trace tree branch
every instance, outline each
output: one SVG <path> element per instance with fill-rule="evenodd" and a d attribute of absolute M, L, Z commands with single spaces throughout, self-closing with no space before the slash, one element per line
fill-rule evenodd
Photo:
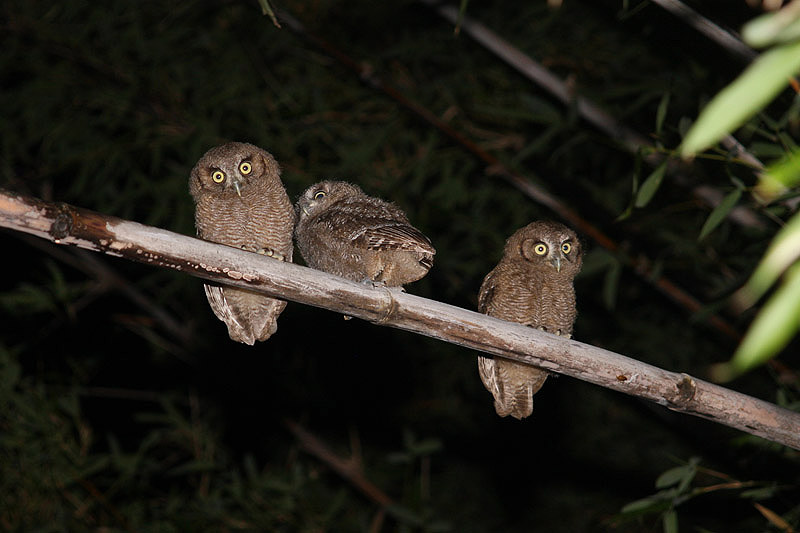
<path fill-rule="evenodd" d="M 800 450 L 800 414 L 752 397 L 679 373 L 667 371 L 601 348 L 435 301 L 385 288 L 377 288 L 290 263 L 278 261 L 256 254 L 60 203 L 47 202 L 0 189 L 0 226 L 27 233 L 61 244 L 75 246 L 131 260 L 185 272 L 191 275 L 360 318 L 376 324 L 402 329 L 573 377 L 611 389 L 650 400 L 670 409 L 708 419 Z"/>

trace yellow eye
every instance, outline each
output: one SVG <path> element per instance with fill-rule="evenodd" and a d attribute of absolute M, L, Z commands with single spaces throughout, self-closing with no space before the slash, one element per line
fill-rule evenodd
<path fill-rule="evenodd" d="M 323 191 L 319 191 L 315 193 L 314 198 L 316 200 L 318 200 L 324 198 L 326 195 L 327 194 Z"/>
<path fill-rule="evenodd" d="M 216 183 L 220 183 L 224 181 L 225 177 L 225 173 L 219 170 L 217 170 L 212 173 L 212 180 Z"/>
<path fill-rule="evenodd" d="M 539 243 L 534 246 L 534 252 L 538 255 L 545 255 L 547 252 L 547 247 L 544 243 Z"/>
<path fill-rule="evenodd" d="M 239 167 L 239 171 L 244 175 L 248 175 L 252 170 L 252 166 L 250 162 L 248 161 L 244 161 L 240 163 Z"/>
<path fill-rule="evenodd" d="M 572 248 L 571 244 L 567 242 L 566 242 L 562 244 L 561 249 L 563 253 L 568 254 L 569 254 Z"/>

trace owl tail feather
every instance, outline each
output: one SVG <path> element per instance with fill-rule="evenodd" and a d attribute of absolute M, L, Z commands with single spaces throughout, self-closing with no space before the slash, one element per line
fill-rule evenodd
<path fill-rule="evenodd" d="M 498 415 L 504 417 L 509 415 L 519 420 L 529 417 L 532 413 L 533 409 L 533 396 L 542 386 L 547 377 L 547 373 L 537 370 L 532 371 L 527 368 L 524 381 L 518 381 L 506 384 L 507 388 L 501 392 L 504 402 L 495 401 L 495 407 Z M 509 384 L 513 384 L 513 388 L 508 388 Z"/>
<path fill-rule="evenodd" d="M 510 404 L 510 409 L 503 416 L 511 415 L 513 417 L 520 420 L 529 416 L 532 414 L 533 406 L 533 390 L 529 383 L 525 383 L 519 387 L 514 391 L 513 398 Z"/>

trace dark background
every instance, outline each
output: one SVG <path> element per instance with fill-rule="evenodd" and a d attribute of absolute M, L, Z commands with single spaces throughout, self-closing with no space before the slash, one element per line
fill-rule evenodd
<path fill-rule="evenodd" d="M 292 302 L 281 316 L 277 335 L 252 347 L 233 343 L 208 307 L 198 278 L 53 245 L 4 230 L 1 235 L 5 268 L 0 296 L 0 529 L 26 531 L 671 531 L 675 516 L 682 531 L 780 531 L 755 504 L 798 528 L 798 452 L 567 377 L 551 378 L 536 396 L 533 417 L 523 421 L 498 418 L 476 372 L 475 352 Z M 401 206 L 438 249 L 430 275 L 406 288 L 409 292 L 474 310 L 481 279 L 497 263 L 506 237 L 532 220 L 558 217 L 488 170 L 476 157 L 288 28 L 276 29 L 254 1 L 49 2 L 14 0 L 0 7 L 4 52 L 0 54 L 2 187 L 193 235 L 193 206 L 188 191 L 188 171 L 208 148 L 229 140 L 252 142 L 270 151 L 283 166 L 283 181 L 292 200 L 319 179 L 345 179 Z M 688 188 L 667 178 L 651 203 L 618 220 L 632 201 L 633 181 L 640 183 L 652 169 L 565 107 L 419 3 L 329 0 L 275 4 L 409 98 L 563 201 L 706 304 L 703 312 L 690 315 L 613 255 L 587 239 L 583 273 L 576 280 L 579 313 L 574 338 L 665 368 L 705 378 L 710 364 L 727 360 L 737 344 L 704 320 L 715 311 L 742 333 L 754 314 L 730 312 L 725 299 L 746 280 L 792 204 L 755 207 L 764 227 L 747 227 L 727 221 L 703 241 L 697 236 L 711 209 L 691 195 L 691 186 L 710 185 L 727 194 L 737 178 L 752 187 L 756 176 L 718 150 L 686 167 Z M 539 1 L 471 2 L 465 13 L 491 28 L 668 153 L 704 104 L 746 65 L 653 4 L 571 0 L 556 10 Z M 798 134 L 799 99 L 787 93 L 736 135 L 749 149 L 769 162 Z M 789 406 L 798 400 L 795 344 L 777 366 L 764 367 L 730 384 L 734 389 Z M 358 472 L 393 501 L 388 513 L 332 470 L 332 463 L 307 454 L 285 421 L 295 421 L 342 458 L 354 457 Z M 704 14 L 735 29 L 761 12 L 739 1 L 702 3 Z M 656 127 L 657 109 L 669 94 L 663 127 Z M 622 506 L 658 493 L 655 497 L 621 514 Z M 684 481 L 671 485 L 667 470 Z"/>

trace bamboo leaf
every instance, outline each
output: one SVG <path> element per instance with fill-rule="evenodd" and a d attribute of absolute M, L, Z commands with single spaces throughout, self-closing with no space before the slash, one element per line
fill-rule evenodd
<path fill-rule="evenodd" d="M 762 364 L 776 355 L 779 351 L 785 347 L 800 327 L 800 262 L 791 267 L 787 273 L 785 281 L 766 303 L 755 319 L 730 362 L 729 367 L 732 378 Z"/>
<path fill-rule="evenodd" d="M 678 520 L 676 511 L 674 509 L 670 509 L 664 513 L 662 520 L 663 529 L 664 533 L 678 533 Z"/>
<path fill-rule="evenodd" d="M 756 190 L 758 197 L 766 203 L 771 201 L 787 189 L 800 183 L 800 149 L 796 149 L 778 161 L 767 167 L 760 177 L 760 180 Z"/>
<path fill-rule="evenodd" d="M 454 30 L 454 34 L 457 35 L 460 33 L 461 24 L 462 24 L 466 11 L 469 0 L 461 0 L 459 9 L 458 16 Z"/>
<path fill-rule="evenodd" d="M 647 177 L 640 187 L 636 197 L 635 206 L 637 208 L 645 207 L 651 200 L 660 186 L 665 174 L 667 164 L 667 160 L 665 160 Z"/>
<path fill-rule="evenodd" d="M 698 241 L 702 240 L 712 232 L 728 215 L 738 202 L 742 193 L 742 189 L 736 188 L 722 199 L 723 200 L 712 211 L 702 227 L 698 237 Z"/>
<path fill-rule="evenodd" d="M 786 269 L 800 257 L 800 214 L 795 214 L 775 236 L 766 253 L 748 281 L 733 297 L 744 307 L 748 307 L 754 304 L 775 282 Z"/>
<path fill-rule="evenodd" d="M 623 514 L 641 514 L 648 512 L 660 511 L 668 506 L 668 503 L 660 493 L 655 495 L 631 502 L 623 506 L 620 512 Z"/>
<path fill-rule="evenodd" d="M 753 47 L 764 47 L 775 43 L 788 42 L 800 39 L 800 3 L 795 1 L 789 4 L 779 11 L 762 15 L 747 23 L 742 29 L 742 39 Z"/>
<path fill-rule="evenodd" d="M 686 477 L 690 475 L 694 477 L 694 468 L 688 465 L 684 465 L 672 468 L 665 471 L 658 477 L 655 484 L 656 488 L 661 489 L 669 487 L 677 484 Z"/>
<path fill-rule="evenodd" d="M 657 134 L 661 133 L 669 105 L 671 95 L 669 91 L 666 91 L 660 100 L 656 115 L 656 121 L 655 130 Z"/>
<path fill-rule="evenodd" d="M 280 24 L 268 0 L 258 0 L 262 10 L 262 14 L 270 17 L 273 23 L 277 28 L 281 28 Z"/>
<path fill-rule="evenodd" d="M 734 130 L 773 99 L 788 83 L 790 78 L 800 69 L 800 41 L 778 46 L 764 53 L 741 74 L 737 79 L 716 95 L 700 114 L 697 120 L 687 134 L 679 149 L 683 158 L 690 157 L 712 145 L 726 134 Z"/>

